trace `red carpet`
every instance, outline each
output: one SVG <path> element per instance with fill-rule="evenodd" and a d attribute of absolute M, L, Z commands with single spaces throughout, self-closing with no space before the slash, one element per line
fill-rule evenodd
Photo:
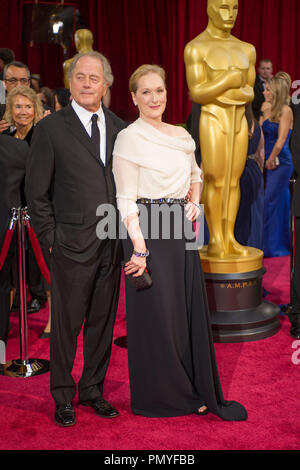
<path fill-rule="evenodd" d="M 275 336 L 261 341 L 239 344 L 215 344 L 223 391 L 226 399 L 237 400 L 245 405 L 249 414 L 248 421 L 239 423 L 224 422 L 209 413 L 205 418 L 194 415 L 168 419 L 152 419 L 134 416 L 130 411 L 127 363 L 127 351 L 114 345 L 104 396 L 120 410 L 120 418 L 108 420 L 97 418 L 88 408 L 78 407 L 77 398 L 74 404 L 77 410 L 78 421 L 74 427 L 65 429 L 55 425 L 53 420 L 54 406 L 49 391 L 49 374 L 23 379 L 0 377 L 0 450 L 195 450 L 299 450 L 300 438 L 299 403 L 300 365 L 300 343 L 289 336 L 289 323 L 286 316 L 281 315 L 281 329 Z M 267 299 L 280 304 L 289 303 L 289 257 L 266 260 L 267 273 L 264 278 L 264 286 L 270 293 Z M 29 314 L 29 356 L 33 358 L 48 359 L 50 341 L 38 339 L 47 319 L 47 308 L 37 314 Z M 6 361 L 19 358 L 18 317 L 14 313 L 11 317 L 12 326 L 8 346 Z M 119 309 L 114 334 L 115 338 L 126 334 L 124 298 L 122 285 Z M 73 376 L 78 379 L 82 370 L 81 336 Z"/>

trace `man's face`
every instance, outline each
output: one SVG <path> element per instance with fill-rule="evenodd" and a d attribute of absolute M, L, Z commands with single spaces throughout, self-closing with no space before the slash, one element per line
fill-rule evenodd
<path fill-rule="evenodd" d="M 208 0 L 208 15 L 212 22 L 214 26 L 223 31 L 228 32 L 234 27 L 238 12 L 238 0 Z"/>
<path fill-rule="evenodd" d="M 27 70 L 24 68 L 17 67 L 12 65 L 8 68 L 6 73 L 5 84 L 7 92 L 8 92 L 14 88 L 21 85 L 24 86 L 30 86 L 30 79 L 29 79 Z"/>
<path fill-rule="evenodd" d="M 108 87 L 104 79 L 102 63 L 98 58 L 86 56 L 88 57 L 81 57 L 78 61 L 73 72 L 70 82 L 70 91 L 75 101 L 82 107 L 91 112 L 96 112 L 100 107 L 103 96 L 105 96 Z"/>
<path fill-rule="evenodd" d="M 265 80 L 272 79 L 273 67 L 271 62 L 261 62 L 259 67 L 258 70 L 259 75 Z"/>

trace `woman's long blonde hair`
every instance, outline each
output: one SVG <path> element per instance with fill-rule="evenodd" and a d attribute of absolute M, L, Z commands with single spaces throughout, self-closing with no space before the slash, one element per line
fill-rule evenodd
<path fill-rule="evenodd" d="M 39 98 L 34 90 L 26 86 L 19 86 L 14 88 L 8 93 L 6 101 L 6 111 L 3 117 L 3 119 L 7 121 L 7 123 L 11 125 L 15 125 L 13 118 L 12 111 L 13 103 L 16 96 L 23 96 L 29 99 L 33 103 L 34 109 L 34 119 L 33 124 L 35 125 L 43 116 L 44 112 L 42 104 Z"/>
<path fill-rule="evenodd" d="M 289 106 L 291 101 L 290 94 L 290 88 L 288 84 L 287 80 L 280 77 L 274 77 L 268 81 L 269 86 L 272 93 L 272 104 L 270 117 L 270 121 L 279 121 L 284 106 Z"/>

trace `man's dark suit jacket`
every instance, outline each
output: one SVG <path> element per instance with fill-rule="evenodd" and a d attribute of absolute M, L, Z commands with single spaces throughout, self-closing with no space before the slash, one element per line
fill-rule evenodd
<path fill-rule="evenodd" d="M 293 129 L 291 137 L 291 150 L 293 163 L 296 179 L 296 181 L 294 189 L 294 193 L 292 203 L 292 215 L 296 217 L 300 217 L 300 181 L 299 177 L 300 173 L 300 104 L 292 104 L 293 113 L 294 117 Z"/>
<path fill-rule="evenodd" d="M 265 99 L 263 92 L 264 92 L 264 84 L 261 78 L 257 75 L 256 78 L 254 86 L 254 99 L 252 103 L 252 109 L 255 118 L 258 122 L 261 115 L 261 107 Z"/>
<path fill-rule="evenodd" d="M 109 110 L 103 107 L 106 124 L 106 167 L 97 156 L 97 150 L 72 107 L 69 105 L 60 111 L 46 117 L 37 124 L 31 144 L 31 148 L 25 188 L 29 212 L 35 230 L 41 245 L 47 250 L 53 246 L 55 240 L 65 249 L 75 261 L 84 262 L 94 254 L 99 246 L 100 241 L 96 236 L 96 226 L 100 219 L 96 215 L 97 207 L 101 204 L 110 204 L 116 207 L 116 194 L 115 185 L 112 173 L 112 152 L 117 133 L 126 126 L 118 117 Z M 113 260 L 116 253 L 118 242 L 112 249 Z"/>
<path fill-rule="evenodd" d="M 17 208 L 21 206 L 21 195 L 20 188 L 25 176 L 26 161 L 28 157 L 29 148 L 27 143 L 8 136 L 2 135 L 0 133 L 0 247 L 2 246 L 3 240 L 11 218 L 11 210 L 13 207 Z"/>

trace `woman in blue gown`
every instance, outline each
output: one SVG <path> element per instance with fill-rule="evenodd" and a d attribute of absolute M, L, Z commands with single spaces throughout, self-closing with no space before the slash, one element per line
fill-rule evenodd
<path fill-rule="evenodd" d="M 262 108 L 262 125 L 265 141 L 265 156 L 266 160 L 264 210 L 264 253 L 265 257 L 271 257 L 286 256 L 290 254 L 290 200 L 289 183 L 293 170 L 291 154 L 289 144 L 293 121 L 293 115 L 290 106 L 290 97 L 288 84 L 285 80 L 274 77 L 267 84 L 264 92 L 266 100 Z"/>

